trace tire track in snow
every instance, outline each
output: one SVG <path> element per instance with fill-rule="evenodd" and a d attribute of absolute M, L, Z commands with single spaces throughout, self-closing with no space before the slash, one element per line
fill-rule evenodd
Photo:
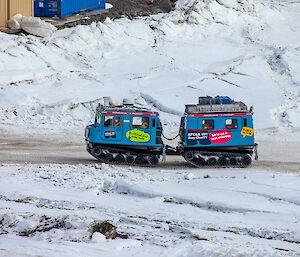
<path fill-rule="evenodd" d="M 230 213 L 236 212 L 237 213 L 273 213 L 270 211 L 260 210 L 241 208 L 236 208 L 217 204 L 209 201 L 197 202 L 191 199 L 183 198 L 175 196 L 171 196 L 146 190 L 136 185 L 132 185 L 122 180 L 119 180 L 113 183 L 109 182 L 104 184 L 104 189 L 110 192 L 115 192 L 119 194 L 124 194 L 144 198 L 155 198 L 159 197 L 164 199 L 163 202 L 166 203 L 176 204 L 183 205 L 190 205 L 194 207 L 206 210 L 209 210 L 217 212 Z"/>
<path fill-rule="evenodd" d="M 233 191 L 235 192 L 247 194 L 251 194 L 263 197 L 271 201 L 278 201 L 288 203 L 293 205 L 300 206 L 300 202 L 293 201 L 291 200 L 285 199 L 262 193 L 251 192 L 236 190 Z"/>

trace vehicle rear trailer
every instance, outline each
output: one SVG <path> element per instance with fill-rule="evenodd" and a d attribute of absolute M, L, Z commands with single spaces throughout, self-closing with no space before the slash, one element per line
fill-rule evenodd
<path fill-rule="evenodd" d="M 180 140 L 178 148 L 180 152 L 186 161 L 197 167 L 209 166 L 214 167 L 246 167 L 250 165 L 252 160 L 251 156 L 255 153 L 255 159 L 258 159 L 257 149 L 257 145 L 254 141 L 253 114 L 253 110 L 252 106 L 249 111 L 243 102 L 236 102 L 227 96 L 222 96 L 212 97 L 208 96 L 206 97 L 199 97 L 199 103 L 192 105 L 186 105 L 185 113 L 181 120 L 180 131 Z"/>

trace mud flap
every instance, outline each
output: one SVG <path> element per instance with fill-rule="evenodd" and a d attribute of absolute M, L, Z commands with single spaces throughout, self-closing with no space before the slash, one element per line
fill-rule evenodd
<path fill-rule="evenodd" d="M 258 160 L 258 146 L 256 143 L 254 149 L 255 156 L 255 160 Z"/>
<path fill-rule="evenodd" d="M 163 157 L 162 162 L 166 162 L 166 147 L 164 144 L 162 154 Z"/>

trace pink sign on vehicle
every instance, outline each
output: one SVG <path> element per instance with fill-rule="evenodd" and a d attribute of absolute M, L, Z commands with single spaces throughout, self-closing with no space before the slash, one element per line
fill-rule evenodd
<path fill-rule="evenodd" d="M 211 133 L 210 132 L 209 139 L 210 141 L 215 144 L 222 144 L 226 143 L 230 141 L 232 137 L 232 135 L 230 131 L 224 128 L 221 130 L 217 130 Z"/>

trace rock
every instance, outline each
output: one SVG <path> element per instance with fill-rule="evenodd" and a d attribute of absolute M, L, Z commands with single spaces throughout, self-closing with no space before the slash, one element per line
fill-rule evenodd
<path fill-rule="evenodd" d="M 171 5 L 170 0 L 158 0 L 157 3 L 158 8 L 164 12 L 170 12 L 172 8 Z"/>
<path fill-rule="evenodd" d="M 101 223 L 95 223 L 92 227 L 91 235 L 90 238 L 94 241 L 95 239 L 98 243 L 98 240 L 102 240 L 100 236 L 98 235 L 99 233 L 105 237 L 105 239 L 114 239 L 118 237 L 124 239 L 128 239 L 128 236 L 126 235 L 117 233 L 117 229 L 116 226 L 113 225 L 106 221 L 105 221 Z M 95 234 L 95 238 L 94 240 L 94 236 Z"/>
<path fill-rule="evenodd" d="M 99 223 L 94 224 L 92 228 L 92 237 L 95 232 L 99 232 L 100 233 L 106 237 L 106 239 L 115 239 L 117 236 L 117 228 L 113 225 L 106 221 L 105 222 Z"/>

